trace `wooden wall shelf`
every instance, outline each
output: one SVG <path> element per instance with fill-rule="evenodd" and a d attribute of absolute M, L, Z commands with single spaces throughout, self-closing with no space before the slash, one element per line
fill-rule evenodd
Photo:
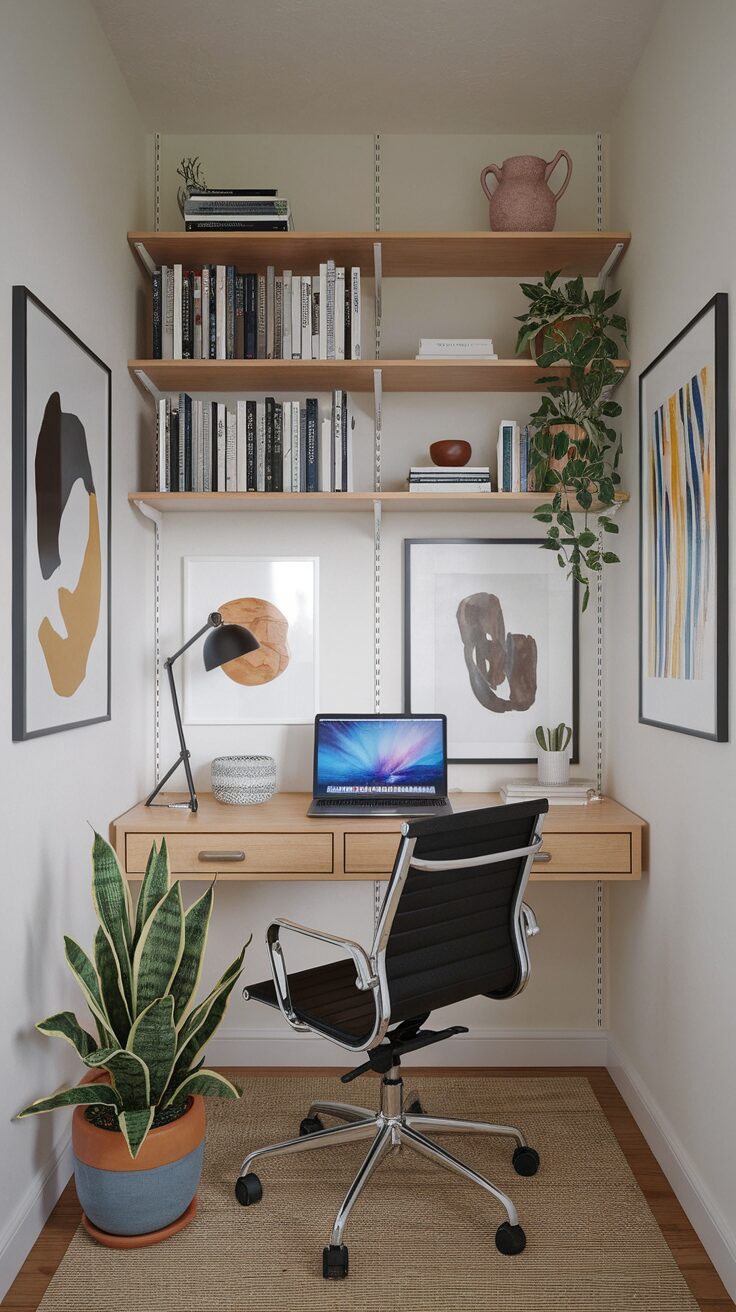
<path fill-rule="evenodd" d="M 128 499 L 132 503 L 142 503 L 161 512 L 205 512 L 278 511 L 350 513 L 356 511 L 372 511 L 375 503 L 380 503 L 382 510 L 390 512 L 530 513 L 536 505 L 552 500 L 553 493 L 524 492 L 520 493 L 416 493 L 405 491 L 340 493 L 328 492 L 306 493 L 208 492 L 131 492 Z M 619 492 L 616 497 L 617 503 L 625 503 L 629 498 L 628 492 Z"/>
<path fill-rule="evenodd" d="M 320 262 L 331 258 L 339 265 L 359 265 L 364 276 L 374 276 L 374 245 L 380 241 L 383 277 L 538 277 L 548 270 L 560 270 L 565 275 L 594 277 L 620 258 L 631 240 L 629 232 L 382 232 L 190 233 L 176 232 L 129 232 L 128 241 L 146 270 L 165 264 L 179 263 L 192 268 L 207 262 L 233 264 L 242 272 L 263 272 L 268 265 L 302 274 L 316 274 Z"/>
<path fill-rule="evenodd" d="M 337 388 L 352 392 L 372 392 L 374 388 L 374 371 L 380 368 L 383 390 L 387 392 L 534 392 L 539 379 L 550 373 L 529 359 L 497 360 L 361 360 L 357 361 L 239 360 L 131 360 L 128 368 L 148 389 L 157 392 L 327 392 Z M 628 368 L 628 361 L 613 362 L 624 373 Z M 557 365 L 555 374 L 566 374 L 566 367 Z"/>

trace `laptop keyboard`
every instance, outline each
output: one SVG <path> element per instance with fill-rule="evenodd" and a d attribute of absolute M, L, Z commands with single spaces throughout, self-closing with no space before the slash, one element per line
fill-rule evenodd
<path fill-rule="evenodd" d="M 394 807 L 406 807 L 410 802 L 409 798 L 385 796 L 380 798 L 330 798 L 316 799 L 313 804 L 316 807 L 329 807 L 330 809 L 338 807 L 350 807 L 354 809 L 357 805 L 362 809 Z M 411 806 L 418 806 L 422 808 L 446 806 L 446 799 L 441 798 L 420 799 L 411 799 Z"/>

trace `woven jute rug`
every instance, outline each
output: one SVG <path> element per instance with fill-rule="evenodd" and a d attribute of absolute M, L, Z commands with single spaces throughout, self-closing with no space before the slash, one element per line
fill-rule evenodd
<path fill-rule="evenodd" d="M 367 1077 L 346 1088 L 335 1077 L 322 1075 L 246 1076 L 241 1103 L 209 1101 L 206 1157 L 197 1218 L 186 1231 L 155 1247 L 122 1253 L 101 1248 L 80 1227 L 41 1305 L 43 1312 L 327 1312 L 496 1312 L 633 1312 L 698 1311 L 590 1086 L 584 1078 L 452 1077 L 414 1079 L 425 1108 L 434 1113 L 519 1124 L 542 1157 L 538 1175 L 524 1179 L 513 1171 L 508 1141 L 462 1136 L 442 1137 L 452 1152 L 495 1182 L 515 1200 L 528 1243 L 521 1256 L 504 1257 L 495 1250 L 494 1235 L 503 1214 L 485 1193 L 415 1153 L 403 1150 L 384 1159 L 352 1213 L 344 1236 L 350 1252 L 350 1275 L 342 1282 L 324 1281 L 320 1259 L 337 1209 L 367 1149 L 366 1143 L 339 1146 L 259 1163 L 263 1201 L 244 1210 L 232 1192 L 242 1157 L 251 1149 L 294 1135 L 313 1098 L 333 1098 L 373 1106 L 378 1098 L 378 1082 Z"/>

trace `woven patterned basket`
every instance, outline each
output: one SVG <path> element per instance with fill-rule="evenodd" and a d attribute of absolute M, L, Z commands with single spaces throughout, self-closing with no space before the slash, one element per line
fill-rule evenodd
<path fill-rule="evenodd" d="M 258 804 L 267 801 L 273 796 L 276 789 L 276 764 L 273 757 L 262 755 L 245 755 L 241 756 L 224 756 L 213 759 L 211 768 L 212 793 L 219 802 L 238 805 Z"/>

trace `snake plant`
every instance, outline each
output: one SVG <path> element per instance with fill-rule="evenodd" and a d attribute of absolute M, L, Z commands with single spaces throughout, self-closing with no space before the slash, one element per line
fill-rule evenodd
<path fill-rule="evenodd" d="M 108 1082 L 85 1082 L 38 1100 L 18 1113 L 19 1118 L 75 1104 L 98 1108 L 123 1132 L 132 1158 L 136 1157 L 153 1123 L 164 1123 L 186 1107 L 188 1095 L 199 1094 L 238 1098 L 241 1091 L 220 1073 L 203 1068 L 202 1051 L 222 1020 L 230 993 L 240 975 L 246 945 L 204 999 L 195 1005 L 213 902 L 214 884 L 185 912 L 179 881 L 171 882 L 166 843 L 152 846 L 134 915 L 129 891 L 113 848 L 95 833 L 92 852 L 92 898 L 98 922 L 92 958 L 72 938 L 64 937 L 66 960 L 80 988 L 93 1019 L 97 1038 L 86 1030 L 70 1010 L 53 1015 L 36 1025 L 41 1033 L 60 1036 L 72 1045 L 90 1071 L 107 1072 Z"/>
<path fill-rule="evenodd" d="M 560 752 L 565 750 L 569 744 L 572 736 L 572 729 L 562 721 L 558 726 L 547 728 L 541 725 L 536 728 L 535 735 L 538 745 L 543 751 L 554 752 Z"/>

